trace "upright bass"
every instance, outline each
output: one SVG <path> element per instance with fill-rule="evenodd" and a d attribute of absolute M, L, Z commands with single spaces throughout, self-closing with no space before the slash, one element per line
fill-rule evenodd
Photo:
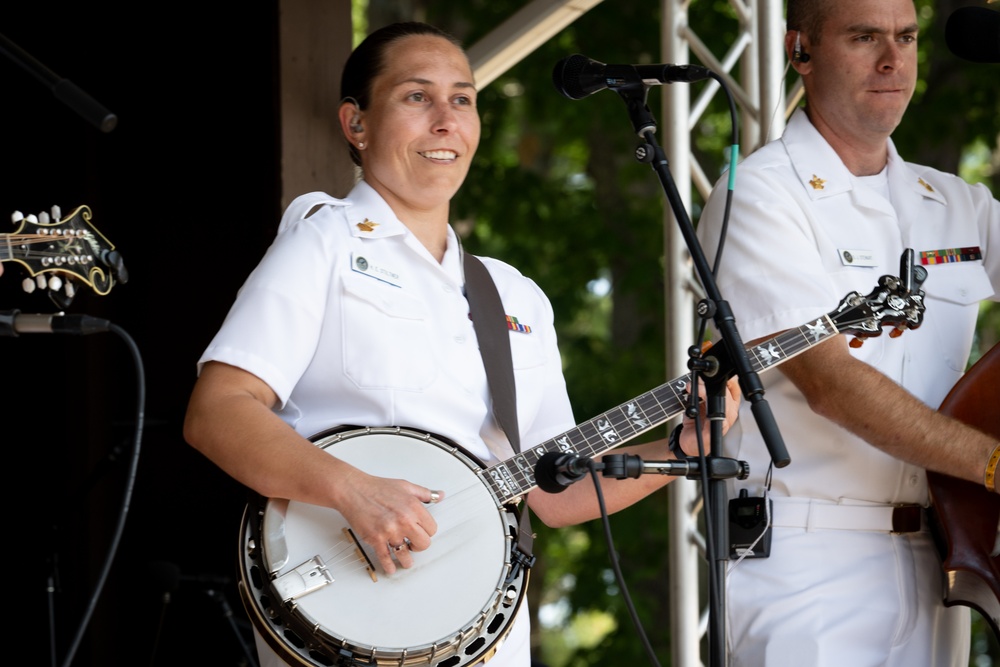
<path fill-rule="evenodd" d="M 1000 639 L 1000 509 L 1000 495 L 987 491 L 985 486 L 934 472 L 927 472 L 933 510 L 932 523 L 941 556 L 945 579 L 944 601 L 946 606 L 964 605 L 976 609 L 989 624 L 996 637 Z M 998 343 L 978 361 L 953 388 L 943 402 L 939 411 L 1000 439 L 1000 345 Z"/>

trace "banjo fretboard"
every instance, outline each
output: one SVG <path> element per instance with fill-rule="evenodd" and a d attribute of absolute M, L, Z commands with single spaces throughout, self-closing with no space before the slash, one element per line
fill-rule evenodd
<path fill-rule="evenodd" d="M 543 455 L 549 452 L 572 453 L 588 457 L 595 457 L 663 424 L 684 411 L 688 397 L 686 389 L 692 377 L 689 373 L 657 387 L 513 457 L 486 469 L 483 474 L 497 498 L 506 504 L 536 487 L 535 467 Z M 746 348 L 753 371 L 760 372 L 769 369 L 842 332 L 832 317 L 836 311 L 797 328 L 788 330 L 755 346 Z M 870 309 L 858 322 L 871 320 Z M 732 377 L 736 370 L 724 370 L 727 378 Z"/>

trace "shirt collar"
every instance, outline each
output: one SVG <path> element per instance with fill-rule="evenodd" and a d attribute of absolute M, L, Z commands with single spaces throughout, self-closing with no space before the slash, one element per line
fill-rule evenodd
<path fill-rule="evenodd" d="M 853 189 L 854 178 L 835 151 L 812 124 L 804 110 L 800 108 L 791 117 L 782 138 L 793 167 L 805 191 L 815 200 L 845 193 Z M 899 156 L 891 137 L 887 140 L 888 158 L 888 174 L 890 191 L 907 191 L 944 203 L 945 199 L 932 181 L 933 177 L 929 174 L 922 176 Z"/>
<path fill-rule="evenodd" d="M 795 111 L 783 133 L 782 140 L 788 153 L 793 168 L 805 191 L 815 200 L 841 194 L 852 189 L 852 175 L 837 154 L 812 124 L 804 110 L 800 108 Z"/>
<path fill-rule="evenodd" d="M 346 199 L 348 205 L 346 215 L 352 235 L 356 237 L 367 238 L 380 238 L 404 234 L 409 231 L 396 216 L 390 207 L 376 190 L 362 179 L 355 186 Z"/>

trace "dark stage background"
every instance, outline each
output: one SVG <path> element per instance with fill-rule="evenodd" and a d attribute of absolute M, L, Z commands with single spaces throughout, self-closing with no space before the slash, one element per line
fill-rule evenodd
<path fill-rule="evenodd" d="M 127 521 L 110 572 L 72 665 L 243 665 L 239 635 L 248 632 L 234 581 L 244 491 L 183 442 L 181 426 L 199 355 L 222 320 L 235 292 L 274 236 L 280 211 L 276 76 L 277 4 L 272 2 L 153 5 L 117 1 L 68 3 L 11 1 L 0 6 L 0 33 L 50 72 L 79 86 L 118 117 L 117 128 L 105 134 L 81 118 L 9 53 L 1 56 L 3 176 L 0 206 L 4 215 L 37 213 L 58 204 L 65 216 L 81 204 L 92 208 L 94 225 L 120 252 L 130 278 L 102 296 L 83 286 L 65 311 L 107 319 L 123 331 L 80 336 L 35 334 L 0 337 L 8 494 L 6 557 L 10 647 L 17 643 L 28 664 L 64 664 L 110 549 L 124 504 L 128 503 Z M 29 295 L 20 288 L 27 271 L 7 261 L 0 282 L 0 311 L 54 314 L 58 309 L 42 290 Z M 144 405 L 140 406 L 139 374 L 127 340 L 136 344 L 144 372 Z M 134 479 L 131 470 L 139 422 L 144 425 Z M 0 221 L 0 233 L 15 233 L 16 226 Z"/>

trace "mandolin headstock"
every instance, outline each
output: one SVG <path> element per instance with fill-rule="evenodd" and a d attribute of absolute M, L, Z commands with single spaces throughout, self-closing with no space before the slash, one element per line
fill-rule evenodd
<path fill-rule="evenodd" d="M 91 288 L 99 295 L 107 295 L 117 281 L 127 282 L 128 274 L 119 252 L 91 223 L 92 212 L 86 205 L 77 208 L 63 218 L 58 207 L 53 207 L 51 214 L 47 212 L 25 216 L 17 210 L 12 215 L 12 222 L 19 227 L 11 234 L 0 234 L 0 261 L 11 261 L 24 267 L 29 275 L 22 283 L 23 290 L 30 293 L 37 289 L 48 290 L 50 297 L 62 308 L 72 301 L 78 283 Z"/>

